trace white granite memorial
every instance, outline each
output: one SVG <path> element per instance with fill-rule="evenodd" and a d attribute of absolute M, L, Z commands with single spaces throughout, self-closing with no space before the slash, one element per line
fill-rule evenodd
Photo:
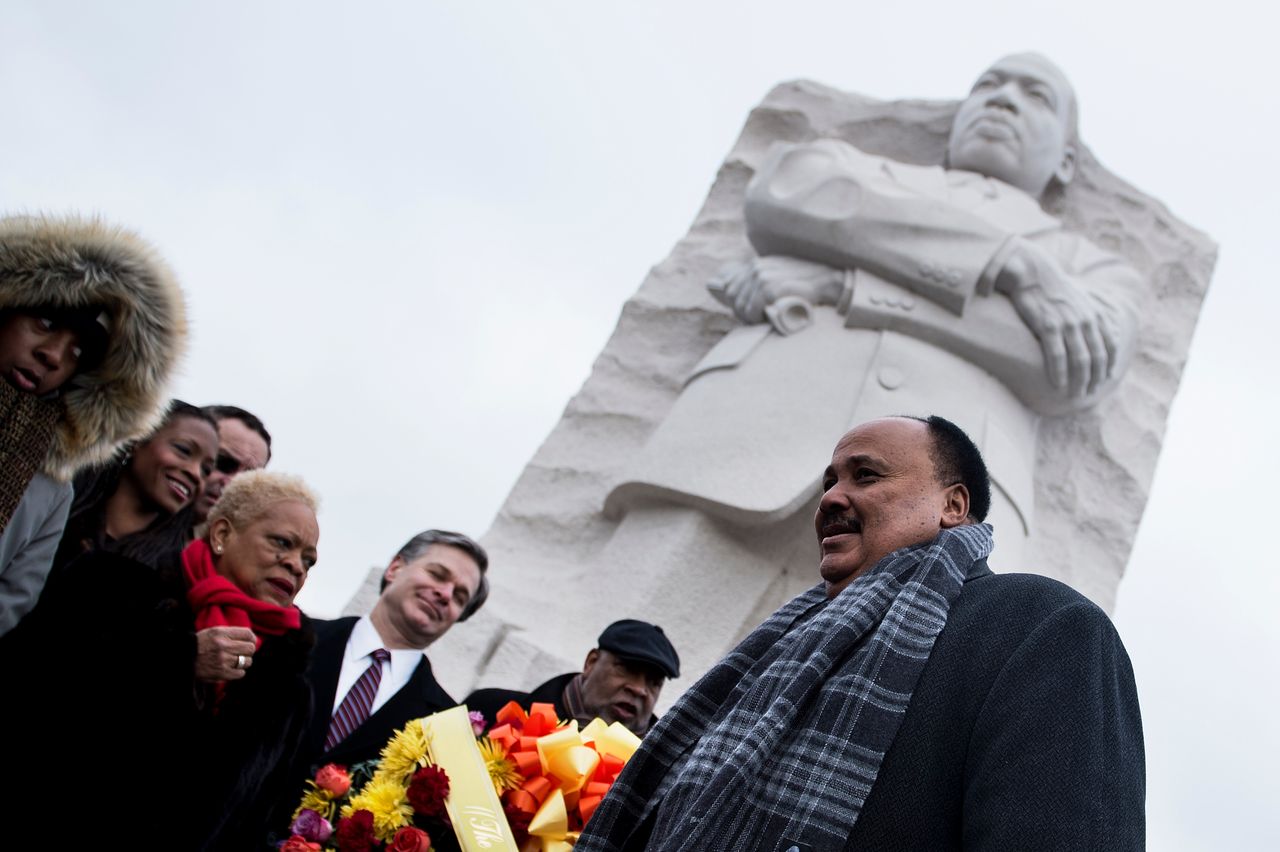
<path fill-rule="evenodd" d="M 886 414 L 940 414 L 963 426 L 983 450 L 993 473 L 994 569 L 1036 572 L 1064 580 L 1110 610 L 1145 505 L 1166 420 L 1215 259 L 1215 245 L 1152 198 L 1109 173 L 1077 138 L 1075 97 L 1065 77 L 1044 58 L 1025 53 L 997 61 L 962 102 L 878 101 L 804 81 L 779 85 L 752 113 L 689 232 L 625 305 L 618 326 L 580 392 L 524 471 L 483 541 L 491 553 L 493 595 L 483 611 L 430 649 L 437 676 L 459 697 L 476 686 L 528 687 L 553 674 L 577 669 L 601 628 L 618 617 L 644 618 L 664 626 L 684 660 L 684 680 L 663 692 L 665 704 L 782 601 L 819 581 L 813 519 L 821 475 L 836 441 L 851 425 Z"/>

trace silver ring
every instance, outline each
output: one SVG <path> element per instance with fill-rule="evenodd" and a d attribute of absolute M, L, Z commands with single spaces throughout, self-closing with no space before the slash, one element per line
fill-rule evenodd
<path fill-rule="evenodd" d="M 237 655 L 235 666 L 236 669 L 243 669 L 245 666 L 245 655 Z"/>

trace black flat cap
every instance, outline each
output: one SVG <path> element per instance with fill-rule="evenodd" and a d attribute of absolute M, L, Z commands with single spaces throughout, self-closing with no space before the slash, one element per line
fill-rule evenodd
<path fill-rule="evenodd" d="M 643 662 L 654 666 L 661 670 L 670 678 L 679 677 L 679 658 L 676 651 L 659 626 L 633 619 L 624 619 L 611 624 L 599 635 L 597 647 L 610 652 L 621 658 Z"/>

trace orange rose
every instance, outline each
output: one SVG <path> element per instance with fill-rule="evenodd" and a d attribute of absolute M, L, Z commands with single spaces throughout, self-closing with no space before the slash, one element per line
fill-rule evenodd
<path fill-rule="evenodd" d="M 431 846 L 430 839 L 427 833 L 415 827 L 406 826 L 400 829 L 394 836 L 391 843 L 387 848 L 388 852 L 429 852 Z"/>
<path fill-rule="evenodd" d="M 320 844 L 310 842 L 298 835 L 293 835 L 279 847 L 280 852 L 321 852 L 321 848 Z"/>
<path fill-rule="evenodd" d="M 335 797 L 340 797 L 346 794 L 350 788 L 352 781 L 345 768 L 336 764 L 327 764 L 317 772 L 315 782 L 317 786 Z"/>

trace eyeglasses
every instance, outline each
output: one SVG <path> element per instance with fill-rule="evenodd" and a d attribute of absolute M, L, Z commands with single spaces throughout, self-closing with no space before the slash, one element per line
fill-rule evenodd
<path fill-rule="evenodd" d="M 251 469 L 248 463 L 242 461 L 226 453 L 219 453 L 216 458 L 214 464 L 215 470 L 225 475 L 232 476 Z"/>

